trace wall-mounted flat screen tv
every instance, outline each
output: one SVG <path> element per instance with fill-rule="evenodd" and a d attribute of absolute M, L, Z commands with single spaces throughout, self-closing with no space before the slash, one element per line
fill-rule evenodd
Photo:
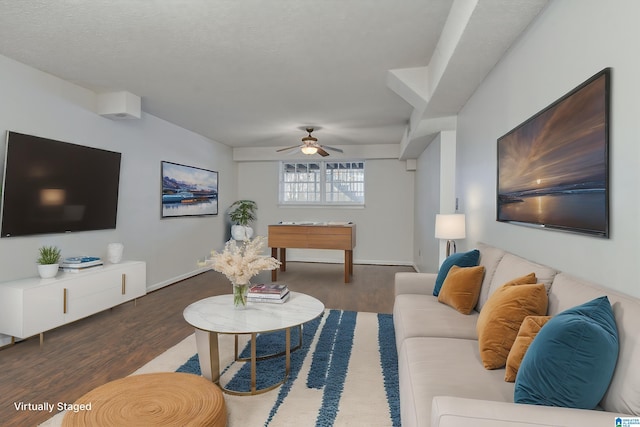
<path fill-rule="evenodd" d="M 9 131 L 7 134 L 2 199 L 1 237 L 7 237 L 54 233 L 61 233 L 116 228 L 116 223 L 121 157 L 120 153 L 63 142 Z"/>
<path fill-rule="evenodd" d="M 609 143 L 610 68 L 603 70 L 528 120 L 498 139 L 497 144 L 498 169 L 497 186 L 497 220 L 604 237 L 608 237 L 609 223 L 608 147 Z"/>

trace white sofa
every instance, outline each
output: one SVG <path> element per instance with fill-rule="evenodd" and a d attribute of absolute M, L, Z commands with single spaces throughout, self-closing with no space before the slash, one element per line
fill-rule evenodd
<path fill-rule="evenodd" d="M 432 294 L 437 274 L 421 273 L 397 273 L 395 279 L 394 322 L 398 355 L 401 419 L 402 427 L 425 426 L 437 427 L 500 426 L 615 426 L 615 417 L 640 416 L 640 300 L 615 292 L 485 244 L 478 244 L 481 265 L 486 268 L 478 304 L 472 314 L 464 315 L 440 302 Z M 480 358 L 476 329 L 479 312 L 491 294 L 509 280 L 534 272 L 539 282 L 549 286 L 548 314 L 552 316 L 562 311 L 604 295 L 608 296 L 613 309 L 619 336 L 619 355 L 615 371 L 608 390 L 600 403 L 601 411 L 518 404 L 514 403 L 514 383 L 504 382 L 505 369 L 486 370 Z"/>

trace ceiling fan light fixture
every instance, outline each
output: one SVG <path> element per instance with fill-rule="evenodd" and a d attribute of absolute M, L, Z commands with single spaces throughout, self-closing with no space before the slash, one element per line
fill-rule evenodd
<path fill-rule="evenodd" d="M 318 149 L 317 147 L 311 146 L 305 146 L 301 148 L 302 153 L 306 154 L 307 155 L 312 155 L 317 153 Z"/>

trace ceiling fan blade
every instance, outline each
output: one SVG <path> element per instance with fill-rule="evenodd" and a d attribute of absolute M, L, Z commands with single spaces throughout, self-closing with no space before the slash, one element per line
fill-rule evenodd
<path fill-rule="evenodd" d="M 322 145 L 323 148 L 326 149 L 338 152 L 343 153 L 343 150 L 338 148 L 333 147 L 325 145 Z"/>
<path fill-rule="evenodd" d="M 324 150 L 323 148 L 319 147 L 317 147 L 317 153 L 324 157 L 329 156 L 329 153 Z"/>
<path fill-rule="evenodd" d="M 280 152 L 290 150 L 297 148 L 298 148 L 302 147 L 299 145 L 295 145 L 297 146 L 291 146 L 289 147 L 276 150 L 276 152 Z"/>

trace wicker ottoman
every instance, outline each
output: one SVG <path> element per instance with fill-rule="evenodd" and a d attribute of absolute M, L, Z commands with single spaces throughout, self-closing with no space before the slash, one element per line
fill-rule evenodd
<path fill-rule="evenodd" d="M 192 374 L 180 373 L 154 373 L 151 374 L 134 375 L 110 382 L 94 389 L 77 400 L 74 405 L 76 411 L 68 411 L 62 422 L 62 426 L 203 426 L 222 427 L 226 426 L 227 416 L 223 395 L 218 386 L 203 378 Z"/>

